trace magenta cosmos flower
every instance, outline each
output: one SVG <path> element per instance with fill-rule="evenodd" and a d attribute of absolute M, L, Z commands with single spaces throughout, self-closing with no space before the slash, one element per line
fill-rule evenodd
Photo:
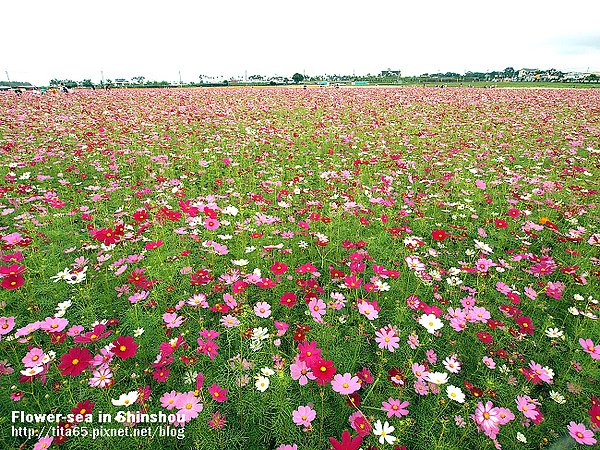
<path fill-rule="evenodd" d="M 296 425 L 301 426 L 309 427 L 311 423 L 316 417 L 316 411 L 309 406 L 299 406 L 296 410 L 292 412 L 292 417 L 293 421 Z"/>
<path fill-rule="evenodd" d="M 394 399 L 390 397 L 387 402 L 382 402 L 382 407 L 387 413 L 387 417 L 390 418 L 394 416 L 399 417 L 403 416 L 408 415 L 409 411 L 405 408 L 409 406 L 409 402 L 405 401 L 401 403 L 399 399 Z"/>
<path fill-rule="evenodd" d="M 479 402 L 474 415 L 474 419 L 478 426 L 483 430 L 486 435 L 492 439 L 495 439 L 499 429 L 499 416 L 498 418 L 499 409 L 493 406 L 492 402 L 488 401 L 484 406 L 483 403 Z"/>
<path fill-rule="evenodd" d="M 219 385 L 213 384 L 208 390 L 214 400 L 218 402 L 223 402 L 229 399 L 226 394 L 227 394 L 228 390 L 226 389 L 222 389 Z"/>
<path fill-rule="evenodd" d="M 361 386 L 358 376 L 353 376 L 349 373 L 342 374 L 336 374 L 331 382 L 332 388 L 334 391 L 339 393 L 343 395 L 349 395 L 359 390 Z"/>
<path fill-rule="evenodd" d="M 579 444 L 590 445 L 594 445 L 597 441 L 594 437 L 594 433 L 590 430 L 586 429 L 585 425 L 581 424 L 571 421 L 567 427 L 570 434 Z"/>
<path fill-rule="evenodd" d="M 66 354 L 62 356 L 60 360 L 62 362 L 57 366 L 63 376 L 69 375 L 72 376 L 76 376 L 82 372 L 90 366 L 92 358 L 91 354 L 87 348 L 74 347 Z"/>

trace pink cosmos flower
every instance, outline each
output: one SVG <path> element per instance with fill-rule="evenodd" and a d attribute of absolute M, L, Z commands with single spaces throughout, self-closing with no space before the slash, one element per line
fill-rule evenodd
<path fill-rule="evenodd" d="M 21 234 L 17 232 L 13 232 L 13 233 L 3 236 L 2 239 L 3 240 L 9 245 L 13 245 L 18 243 L 23 239 Z"/>
<path fill-rule="evenodd" d="M 390 326 L 379 329 L 376 333 L 376 337 L 375 340 L 378 344 L 380 349 L 386 349 L 392 352 L 399 347 L 399 343 L 400 339 L 396 334 Z"/>
<path fill-rule="evenodd" d="M 412 334 L 408 336 L 408 338 L 407 342 L 411 348 L 413 350 L 420 346 L 420 343 L 418 335 Z"/>
<path fill-rule="evenodd" d="M 68 319 L 60 318 L 49 317 L 40 322 L 40 328 L 45 331 L 52 333 L 60 332 L 64 330 L 68 323 Z"/>
<path fill-rule="evenodd" d="M 495 361 L 490 357 L 486 356 L 484 356 L 482 361 L 487 367 L 491 369 L 495 369 L 496 365 Z"/>
<path fill-rule="evenodd" d="M 5 335 L 11 332 L 14 327 L 15 321 L 14 322 L 15 317 L 13 316 L 9 316 L 11 317 L 1 317 L 0 320 L 0 336 Z"/>
<path fill-rule="evenodd" d="M 349 395 L 359 390 L 361 386 L 360 382 L 358 377 L 353 375 L 349 373 L 342 374 L 336 374 L 331 382 L 332 388 L 334 391 L 339 393 L 343 395 Z"/>
<path fill-rule="evenodd" d="M 22 361 L 25 367 L 28 368 L 34 367 L 42 365 L 42 360 L 45 355 L 44 351 L 40 348 L 33 348 L 23 357 Z"/>
<path fill-rule="evenodd" d="M 390 397 L 387 402 L 382 402 L 382 407 L 387 413 L 387 417 L 390 418 L 394 416 L 399 417 L 403 416 L 408 415 L 409 411 L 405 408 L 409 406 L 409 402 L 405 401 L 401 403 L 399 399 L 394 399 Z"/>
<path fill-rule="evenodd" d="M 92 387 L 97 387 L 104 388 L 111 385 L 112 379 L 113 374 L 111 370 L 108 366 L 105 365 L 93 371 L 92 376 L 89 381 L 89 385 Z"/>
<path fill-rule="evenodd" d="M 378 318 L 378 314 L 379 314 L 378 310 L 374 308 L 374 306 L 369 302 L 363 300 L 358 303 L 358 307 L 359 313 L 366 317 L 366 318 L 370 320 L 374 320 Z"/>
<path fill-rule="evenodd" d="M 187 422 L 194 418 L 196 418 L 203 409 L 203 405 L 200 401 L 198 397 L 194 396 L 194 392 L 186 392 L 178 395 L 176 401 L 175 407 L 178 408 L 177 414 L 185 417 L 185 421 Z"/>
<path fill-rule="evenodd" d="M 487 187 L 486 183 L 482 180 L 476 180 L 475 183 L 476 187 L 480 189 L 485 190 Z"/>
<path fill-rule="evenodd" d="M 297 361 L 290 365 L 291 376 L 293 380 L 297 380 L 302 387 L 307 384 L 309 380 L 315 380 L 316 378 L 312 372 L 308 367 L 304 361 Z"/>
<path fill-rule="evenodd" d="M 579 342 L 580 344 L 583 348 L 586 353 L 590 354 L 593 359 L 600 359 L 600 346 L 595 345 L 591 339 L 587 339 L 579 338 Z"/>
<path fill-rule="evenodd" d="M 42 438 L 34 445 L 33 450 L 44 450 L 48 449 L 51 445 L 54 439 L 54 437 L 45 437 L 43 438 Z"/>
<path fill-rule="evenodd" d="M 308 304 L 309 311 L 314 319 L 318 322 L 321 321 L 322 317 L 326 314 L 326 304 L 321 299 L 317 298 L 313 298 Z"/>
<path fill-rule="evenodd" d="M 585 424 L 579 424 L 573 421 L 571 421 L 567 427 L 570 434 L 579 444 L 588 445 L 593 445 L 597 443 L 597 441 L 594 437 L 593 431 L 586 429 Z"/>
<path fill-rule="evenodd" d="M 292 412 L 292 420 L 296 425 L 301 426 L 309 427 L 311 423 L 316 417 L 316 411 L 307 405 L 308 406 L 300 406 Z"/>
<path fill-rule="evenodd" d="M 271 305 L 266 302 L 257 302 L 254 307 L 254 311 L 257 317 L 264 318 L 268 318 L 271 314 Z"/>
<path fill-rule="evenodd" d="M 516 402 L 517 404 L 517 409 L 522 412 L 524 416 L 531 420 L 535 423 L 540 423 L 543 417 L 540 410 L 536 407 L 542 405 L 537 399 L 533 399 L 526 395 L 521 396 L 517 396 Z"/>
<path fill-rule="evenodd" d="M 164 322 L 165 322 L 167 328 L 176 328 L 180 326 L 183 322 L 183 317 L 176 315 L 178 314 L 172 313 L 165 313 L 162 317 Z"/>
<path fill-rule="evenodd" d="M 171 392 L 167 392 L 163 394 L 160 398 L 161 406 L 169 410 L 173 409 L 176 405 L 177 396 L 179 395 L 176 391 L 172 390 Z"/>
<path fill-rule="evenodd" d="M 418 382 L 424 380 L 429 373 L 424 365 L 417 363 L 413 363 L 412 365 L 412 369 L 413 373 L 417 378 Z"/>
<path fill-rule="evenodd" d="M 289 445 L 287 444 L 283 444 L 281 445 L 274 450 L 298 450 L 297 444 L 293 444 Z"/>
<path fill-rule="evenodd" d="M 507 408 L 499 407 L 498 409 L 498 413 L 499 425 L 503 425 L 506 424 L 511 421 L 515 418 L 514 414 Z"/>
<path fill-rule="evenodd" d="M 486 435 L 492 439 L 495 439 L 499 429 L 499 408 L 493 406 L 493 402 L 489 401 L 484 405 L 482 402 L 479 402 L 474 415 L 472 416 L 479 428 L 483 430 Z"/>
<path fill-rule="evenodd" d="M 216 219 L 210 218 L 210 217 L 206 219 L 204 223 L 204 227 L 208 230 L 212 231 L 218 229 L 220 225 L 219 221 Z"/>

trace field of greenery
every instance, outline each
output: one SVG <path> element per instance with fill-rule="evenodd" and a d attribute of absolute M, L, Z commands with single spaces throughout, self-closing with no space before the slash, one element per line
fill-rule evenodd
<path fill-rule="evenodd" d="M 600 429 L 600 327 L 597 322 L 600 285 L 600 90 L 563 89 L 401 88 L 258 88 L 80 91 L 64 94 L 0 94 L 0 448 L 13 449 L 258 449 L 279 450 L 584 448 L 595 445 Z"/>

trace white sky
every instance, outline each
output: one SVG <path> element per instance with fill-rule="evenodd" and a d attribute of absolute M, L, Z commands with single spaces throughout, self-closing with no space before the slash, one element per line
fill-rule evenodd
<path fill-rule="evenodd" d="M 490 2 L 471 0 L 408 0 L 366 0 L 359 2 L 352 0 L 239 0 L 211 1 L 101 0 L 20 0 L 3 3 L 1 8 L 3 19 L 0 28 L 0 80 L 6 79 L 6 70 L 11 79 L 45 86 L 51 78 L 100 81 L 102 70 L 106 79 L 127 78 L 142 75 L 151 80 L 178 81 L 180 70 L 183 81 L 197 81 L 199 75 L 248 76 L 253 74 L 291 76 L 296 72 L 308 74 L 374 74 L 389 68 L 402 71 L 402 75 L 418 75 L 422 73 L 502 70 L 506 67 L 547 69 L 554 68 L 565 71 L 600 71 L 600 0 L 553 2 L 533 0 L 509 0 Z"/>

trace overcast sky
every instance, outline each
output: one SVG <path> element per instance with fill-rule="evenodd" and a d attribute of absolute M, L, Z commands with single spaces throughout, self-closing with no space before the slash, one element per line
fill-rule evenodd
<path fill-rule="evenodd" d="M 75 0 L 20 0 L 1 5 L 3 18 L 0 28 L 0 80 L 6 79 L 6 71 L 11 79 L 45 86 L 51 78 L 100 81 L 102 71 L 105 79 L 128 78 L 141 75 L 152 80 L 178 81 L 180 70 L 183 81 L 197 81 L 200 74 L 231 77 L 256 74 L 291 76 L 296 72 L 308 74 L 373 74 L 389 68 L 402 71 L 402 75 L 418 75 L 423 73 L 502 70 L 506 67 L 552 69 L 567 71 L 600 71 L 600 0 L 584 0 L 557 3 L 533 0 L 506 0 L 491 2 L 464 0 L 393 1 L 389 0 L 340 1 L 336 0 L 249 0 L 203 1 L 109 0 L 97 1 Z"/>

